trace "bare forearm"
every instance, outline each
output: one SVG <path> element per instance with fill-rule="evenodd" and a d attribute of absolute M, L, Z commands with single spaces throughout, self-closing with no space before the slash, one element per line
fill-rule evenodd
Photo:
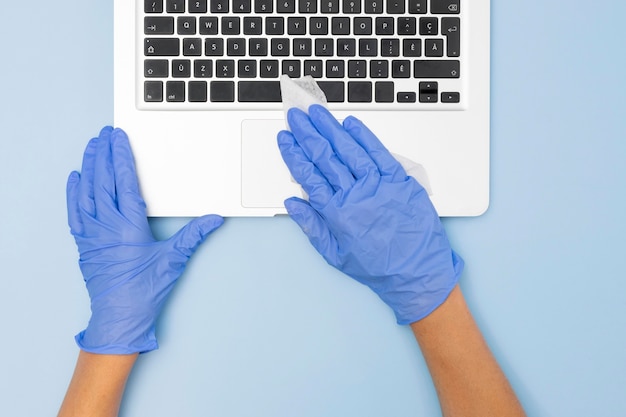
<path fill-rule="evenodd" d="M 112 355 L 94 354 L 82 351 L 79 355 L 75 371 L 59 413 L 57 417 L 115 417 L 118 413 L 126 382 L 138 355 L 134 354 L 128 355 Z"/>
<path fill-rule="evenodd" d="M 439 397 L 443 415 L 447 417 L 482 417 L 486 416 L 515 417 L 526 416 L 510 385 L 490 351 L 468 309 L 458 285 L 442 305 L 427 317 L 411 325 L 413 331 L 427 363 Z"/>

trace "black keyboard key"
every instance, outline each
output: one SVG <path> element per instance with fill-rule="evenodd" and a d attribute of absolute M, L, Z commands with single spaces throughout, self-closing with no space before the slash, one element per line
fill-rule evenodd
<path fill-rule="evenodd" d="M 287 33 L 290 35 L 306 35 L 306 17 L 289 17 L 287 21 Z"/>
<path fill-rule="evenodd" d="M 389 81 L 380 81 L 375 83 L 374 92 L 375 101 L 381 103 L 390 103 L 394 102 L 394 83 Z"/>
<path fill-rule="evenodd" d="M 174 34 L 174 17 L 157 16 L 145 16 L 144 19 L 144 34 L 149 35 L 157 35 L 161 34 L 165 35 Z"/>
<path fill-rule="evenodd" d="M 460 0 L 431 0 L 431 13 L 436 14 L 460 14 Z"/>
<path fill-rule="evenodd" d="M 387 13 L 390 14 L 404 14 L 405 12 L 405 0 L 387 0 Z"/>
<path fill-rule="evenodd" d="M 348 78 L 365 78 L 367 75 L 367 61 L 363 60 L 348 60 Z"/>
<path fill-rule="evenodd" d="M 381 0 L 364 0 L 364 6 L 366 15 L 367 14 L 382 14 L 383 10 L 383 1 Z"/>
<path fill-rule="evenodd" d="M 252 5 L 252 0 L 233 0 L 233 12 L 236 13 L 251 13 Z"/>
<path fill-rule="evenodd" d="M 328 17 L 310 17 L 310 26 L 309 33 L 312 35 L 328 35 Z"/>
<path fill-rule="evenodd" d="M 168 81 L 166 84 L 166 100 L 169 102 L 185 102 L 185 81 Z"/>
<path fill-rule="evenodd" d="M 422 17 L 419 22 L 420 28 L 420 35 L 428 36 L 429 35 L 438 35 L 438 18 L 434 17 Z"/>
<path fill-rule="evenodd" d="M 185 11 L 185 0 L 166 0 L 166 11 L 169 13 L 184 13 Z"/>
<path fill-rule="evenodd" d="M 460 62 L 457 60 L 416 60 L 414 63 L 414 78 L 460 78 Z"/>
<path fill-rule="evenodd" d="M 238 84 L 238 102 L 279 102 L 282 100 L 279 81 L 240 81 Z"/>
<path fill-rule="evenodd" d="M 289 56 L 289 50 L 290 52 L 289 43 L 289 39 L 285 38 L 271 38 L 271 56 Z"/>
<path fill-rule="evenodd" d="M 298 7 L 299 13 L 304 14 L 312 14 L 317 12 L 317 0 L 299 0 L 299 5 Z"/>
<path fill-rule="evenodd" d="M 169 64 L 168 60 L 144 60 L 144 76 L 147 78 L 164 78 L 168 77 L 169 73 Z"/>
<path fill-rule="evenodd" d="M 325 95 L 327 100 L 329 103 L 338 102 L 345 102 L 344 81 L 319 81 L 318 85 Z"/>
<path fill-rule="evenodd" d="M 376 35 L 394 35 L 394 19 L 391 17 L 376 17 Z"/>
<path fill-rule="evenodd" d="M 267 17 L 265 24 L 265 33 L 268 35 L 284 35 L 284 21 L 283 17 Z"/>
<path fill-rule="evenodd" d="M 191 60 L 172 60 L 172 77 L 177 78 L 187 78 L 191 77 Z"/>
<path fill-rule="evenodd" d="M 224 56 L 224 43 L 223 38 L 205 38 L 205 55 L 210 56 Z"/>
<path fill-rule="evenodd" d="M 276 9 L 277 13 L 295 13 L 295 6 L 296 0 L 277 0 Z"/>
<path fill-rule="evenodd" d="M 210 9 L 211 13 L 228 13 L 229 11 L 229 0 L 210 0 Z"/>
<path fill-rule="evenodd" d="M 216 60 L 215 69 L 215 73 L 216 77 L 221 78 L 233 78 L 235 75 L 235 60 Z"/>
<path fill-rule="evenodd" d="M 341 60 L 328 60 L 326 63 L 326 78 L 343 78 L 345 75 L 345 61 Z"/>
<path fill-rule="evenodd" d="M 148 38 L 144 40 L 144 56 L 178 56 L 180 52 L 180 41 L 176 38 Z"/>
<path fill-rule="evenodd" d="M 420 103 L 436 103 L 438 100 L 438 82 L 419 82 L 419 99 Z"/>
<path fill-rule="evenodd" d="M 299 78 L 301 75 L 301 62 L 298 60 L 286 60 L 282 62 L 282 73 L 292 78 Z"/>
<path fill-rule="evenodd" d="M 460 101 L 460 93 L 458 92 L 442 92 L 441 95 L 441 102 L 444 103 L 459 103 Z"/>
<path fill-rule="evenodd" d="M 337 14 L 339 11 L 339 1 L 341 0 L 319 0 L 321 1 L 320 8 L 321 12 L 325 14 Z"/>
<path fill-rule="evenodd" d="M 260 78 L 279 78 L 279 60 L 261 60 L 259 66 Z"/>
<path fill-rule="evenodd" d="M 417 23 L 416 18 L 412 17 L 398 17 L 397 22 L 397 30 L 398 34 L 404 36 L 411 35 L 416 35 L 417 31 Z"/>
<path fill-rule="evenodd" d="M 199 26 L 199 33 L 202 35 L 218 35 L 218 18 L 214 16 L 210 17 L 200 17 Z"/>
<path fill-rule="evenodd" d="M 331 22 L 332 32 L 333 35 L 350 35 L 350 18 L 346 17 L 333 17 Z"/>
<path fill-rule="evenodd" d="M 389 74 L 389 62 L 385 60 L 371 60 L 370 63 L 370 78 L 388 78 Z"/>
<path fill-rule="evenodd" d="M 234 81 L 212 81 L 210 84 L 210 102 L 234 102 L 235 98 L 234 91 Z"/>
<path fill-rule="evenodd" d="M 273 11 L 273 0 L 255 0 L 255 13 L 272 13 Z"/>
<path fill-rule="evenodd" d="M 240 18 L 236 16 L 229 16 L 227 17 L 222 17 L 221 22 L 221 33 L 224 35 L 240 35 Z"/>
<path fill-rule="evenodd" d="M 361 0 L 341 0 L 343 1 L 342 10 L 344 14 L 357 14 L 361 13 Z"/>
<path fill-rule="evenodd" d="M 183 41 L 183 56 L 200 56 L 202 53 L 202 38 L 184 38 Z"/>
<path fill-rule="evenodd" d="M 414 14 L 423 14 L 427 13 L 427 0 L 408 0 L 408 5 L 409 13 Z"/>
<path fill-rule="evenodd" d="M 334 42 L 332 38 L 315 38 L 315 56 L 334 56 Z"/>
<path fill-rule="evenodd" d="M 348 102 L 372 102 L 372 83 L 367 81 L 348 81 Z"/>
<path fill-rule="evenodd" d="M 460 57 L 460 18 L 456 17 L 443 17 L 441 27 L 442 34 L 446 36 L 447 40 L 447 49 L 446 53 L 448 57 Z"/>
<path fill-rule="evenodd" d="M 266 38 L 249 38 L 249 46 L 248 48 L 250 56 L 268 56 L 268 46 Z"/>
<path fill-rule="evenodd" d="M 437 103 L 438 101 L 437 97 L 437 93 L 421 93 L 420 91 L 419 98 L 419 102 L 422 103 Z"/>
<path fill-rule="evenodd" d="M 396 57 L 400 55 L 400 43 L 399 39 L 381 39 L 381 56 L 388 57 Z"/>
<path fill-rule="evenodd" d="M 344 57 L 351 57 L 356 56 L 356 40 L 353 38 L 341 38 L 337 40 L 337 56 Z"/>
<path fill-rule="evenodd" d="M 416 93 L 414 92 L 398 92 L 397 95 L 397 101 L 400 103 L 415 103 L 416 101 Z"/>
<path fill-rule="evenodd" d="M 370 35 L 373 33 L 372 24 L 372 17 L 355 17 L 354 22 L 354 35 Z"/>
<path fill-rule="evenodd" d="M 293 41 L 293 56 L 312 56 L 312 40 L 309 38 L 294 38 Z"/>
<path fill-rule="evenodd" d="M 163 83 L 160 81 L 144 81 L 144 100 L 147 102 L 163 102 Z"/>
<path fill-rule="evenodd" d="M 188 9 L 189 13 L 206 13 L 207 11 L 207 0 L 189 0 L 188 3 Z"/>
<path fill-rule="evenodd" d="M 409 60 L 392 60 L 392 78 L 410 78 L 411 65 Z"/>
<path fill-rule="evenodd" d="M 378 43 L 376 39 L 366 38 L 360 38 L 359 41 L 359 56 L 366 56 L 373 57 L 378 55 Z"/>
<path fill-rule="evenodd" d="M 238 63 L 238 77 L 243 78 L 255 78 L 257 74 L 257 60 L 239 60 Z"/>
<path fill-rule="evenodd" d="M 408 57 L 417 57 L 421 56 L 421 39 L 403 39 L 403 56 Z"/>
<path fill-rule="evenodd" d="M 196 35 L 196 18 L 192 16 L 180 16 L 177 20 L 177 33 L 180 35 Z"/>
<path fill-rule="evenodd" d="M 425 56 L 430 57 L 443 57 L 444 54 L 443 39 L 425 39 L 424 44 L 424 50 Z"/>
<path fill-rule="evenodd" d="M 246 52 L 246 42 L 245 38 L 227 38 L 227 56 L 245 56 Z"/>
<path fill-rule="evenodd" d="M 162 13 L 163 11 L 163 0 L 145 0 L 144 3 L 144 12 L 147 13 Z"/>
<path fill-rule="evenodd" d="M 212 71 L 213 65 L 212 60 L 194 60 L 194 78 L 212 78 Z"/>
<path fill-rule="evenodd" d="M 188 98 L 189 102 L 207 102 L 207 82 L 203 81 L 190 81 L 188 84 Z"/>
<path fill-rule="evenodd" d="M 243 22 L 243 33 L 246 35 L 262 35 L 262 17 L 244 17 Z"/>
<path fill-rule="evenodd" d="M 319 78 L 323 77 L 323 61 L 319 60 L 304 60 L 304 74 L 305 76 L 309 75 L 314 78 Z"/>

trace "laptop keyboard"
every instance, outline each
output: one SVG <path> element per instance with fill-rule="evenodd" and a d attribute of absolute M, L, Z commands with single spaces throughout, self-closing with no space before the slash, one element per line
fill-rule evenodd
<path fill-rule="evenodd" d="M 328 102 L 349 108 L 449 108 L 461 102 L 463 92 L 461 36 L 462 20 L 459 0 L 143 0 L 142 27 L 143 55 L 138 77 L 143 85 L 142 108 L 245 108 L 244 102 L 254 108 L 274 108 L 281 100 L 279 77 L 283 73 L 295 78 L 307 75 L 314 77 L 326 95 Z"/>

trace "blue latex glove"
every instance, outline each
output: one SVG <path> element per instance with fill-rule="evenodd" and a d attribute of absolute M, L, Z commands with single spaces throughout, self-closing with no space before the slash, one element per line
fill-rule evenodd
<path fill-rule="evenodd" d="M 105 127 L 97 138 L 92 139 L 85 150 L 81 174 L 75 171 L 70 174 L 67 184 L 67 198 L 69 226 L 77 244 L 80 255 L 80 265 L 91 301 L 92 316 L 86 329 L 75 337 L 81 349 L 92 353 L 117 354 L 143 353 L 158 348 L 155 333 L 155 322 L 167 297 L 195 249 L 209 234 L 223 223 L 222 217 L 212 215 L 194 219 L 168 240 L 156 241 L 151 233 L 146 214 L 146 206 L 140 194 L 132 152 L 126 135 L 122 130 Z"/>
<path fill-rule="evenodd" d="M 414 178 L 408 176 L 402 167 L 367 127 L 354 117 L 347 117 L 342 126 L 323 106 L 315 105 L 309 108 L 309 115 L 297 109 L 289 109 L 288 120 L 291 132 L 283 131 L 278 134 L 278 143 L 283 158 L 295 180 L 301 184 L 309 198 L 308 202 L 295 197 L 285 200 L 285 206 L 290 216 L 302 229 L 313 245 L 329 264 L 369 287 L 394 311 L 399 324 L 408 324 L 422 319 L 443 303 L 456 284 L 463 268 L 463 260 L 452 250 L 439 218 L 426 192 Z"/>

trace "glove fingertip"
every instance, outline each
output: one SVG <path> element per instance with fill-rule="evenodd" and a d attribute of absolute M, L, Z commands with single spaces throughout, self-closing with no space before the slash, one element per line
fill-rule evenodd
<path fill-rule="evenodd" d="M 102 128 L 99 134 L 99 137 L 103 137 L 110 136 L 113 131 L 114 130 L 112 126 L 108 125 Z"/>
<path fill-rule="evenodd" d="M 204 237 L 211 233 L 218 228 L 224 223 L 224 218 L 218 215 L 206 215 L 197 219 L 199 229 L 202 236 Z"/>
<path fill-rule="evenodd" d="M 79 197 L 79 192 L 80 174 L 76 171 L 72 171 L 69 175 L 66 187 L 66 198 L 68 217 L 68 222 L 72 234 L 76 235 L 82 233 L 82 222 L 78 203 Z"/>
<path fill-rule="evenodd" d="M 293 218 L 294 216 L 299 217 L 303 215 L 306 210 L 308 205 L 310 207 L 309 203 L 300 198 L 296 197 L 291 197 L 285 200 L 285 209 L 287 209 L 287 213 Z"/>

